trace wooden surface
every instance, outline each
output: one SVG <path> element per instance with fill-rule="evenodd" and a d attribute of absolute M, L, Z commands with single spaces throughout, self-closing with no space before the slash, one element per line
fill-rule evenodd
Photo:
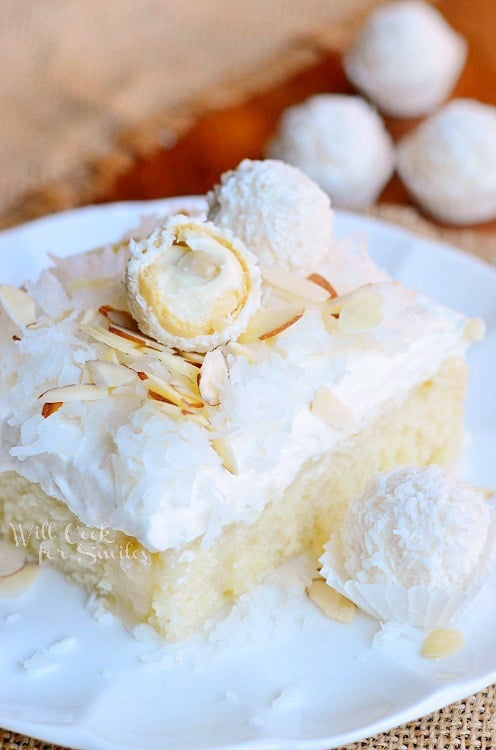
<path fill-rule="evenodd" d="M 103 202 L 128 199 L 146 199 L 174 195 L 203 193 L 209 189 L 223 171 L 234 166 L 244 157 L 263 158 L 265 142 L 274 131 L 281 112 L 288 106 L 319 92 L 352 93 L 353 89 L 345 78 L 340 61 L 340 50 L 324 50 L 320 59 L 309 67 L 284 81 L 238 104 L 205 114 L 170 148 L 158 148 L 136 162 L 110 185 L 101 198 Z M 496 104 L 496 0 L 441 0 L 436 5 L 453 27 L 465 36 L 470 47 L 467 63 L 452 97 L 474 97 L 491 104 Z M 408 205 L 409 198 L 399 179 L 395 175 L 383 192 L 379 202 Z M 387 118 L 386 123 L 395 140 L 412 128 L 418 121 Z M 495 221 L 481 226 L 481 229 L 496 229 Z"/>

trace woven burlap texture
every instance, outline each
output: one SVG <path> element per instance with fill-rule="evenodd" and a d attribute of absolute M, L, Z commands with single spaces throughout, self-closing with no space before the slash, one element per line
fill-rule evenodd
<path fill-rule="evenodd" d="M 110 152 L 118 134 L 141 123 L 158 112 L 172 112 L 221 83 L 242 79 L 245 74 L 261 68 L 297 38 L 317 27 L 341 25 L 381 0 L 186 0 L 42 0 L 0 0 L 0 99 L 2 114 L 0 121 L 0 217 L 28 191 L 77 173 L 87 161 Z"/>

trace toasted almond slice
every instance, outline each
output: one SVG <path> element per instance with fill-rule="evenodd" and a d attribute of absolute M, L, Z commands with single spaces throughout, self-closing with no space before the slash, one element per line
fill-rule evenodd
<path fill-rule="evenodd" d="M 249 347 L 234 341 L 228 341 L 225 346 L 227 352 L 236 357 L 243 356 L 247 359 L 250 364 L 252 364 L 254 360 L 253 355 L 253 350 Z"/>
<path fill-rule="evenodd" d="M 12 597 L 20 595 L 26 591 L 33 583 L 39 572 L 39 566 L 34 563 L 26 563 L 23 567 L 8 577 L 0 578 L 0 596 Z"/>
<path fill-rule="evenodd" d="M 136 380 L 136 373 L 131 369 L 125 366 L 101 360 L 87 361 L 87 365 L 90 373 L 96 386 L 100 388 L 115 388 L 132 383 Z"/>
<path fill-rule="evenodd" d="M 339 398 L 337 398 L 327 386 L 322 386 L 316 389 L 314 398 L 310 405 L 310 410 L 315 417 L 321 421 L 334 428 L 346 431 L 354 431 L 356 428 L 356 421 L 352 412 Z"/>
<path fill-rule="evenodd" d="M 43 404 L 41 413 L 43 418 L 47 418 L 57 411 L 63 406 L 63 402 L 47 402 Z"/>
<path fill-rule="evenodd" d="M 257 311 L 251 320 L 247 329 L 238 340 L 240 344 L 248 344 L 259 340 L 263 341 L 271 338 L 286 330 L 300 319 L 304 313 L 304 309 L 293 307 L 287 307 L 278 309 L 261 309 Z"/>
<path fill-rule="evenodd" d="M 100 388 L 93 384 L 72 384 L 65 386 L 52 388 L 40 395 L 39 398 L 45 403 L 80 401 L 91 401 L 100 399 L 108 396 L 108 392 L 107 388 Z"/>
<path fill-rule="evenodd" d="M 224 438 L 213 438 L 211 442 L 212 447 L 219 456 L 225 469 L 234 475 L 239 475 L 239 466 L 235 455 L 228 441 Z"/>
<path fill-rule="evenodd" d="M 216 348 L 206 353 L 198 378 L 199 393 L 204 402 L 211 406 L 217 406 L 221 403 L 221 398 L 224 386 L 228 378 L 229 372 L 226 357 L 220 348 Z"/>
<path fill-rule="evenodd" d="M 24 549 L 4 540 L 0 540 L 0 579 L 7 576 L 14 574 L 24 566 L 26 562 L 26 554 Z"/>
<path fill-rule="evenodd" d="M 135 320 L 129 312 L 124 310 L 119 310 L 109 305 L 104 305 L 99 308 L 99 312 L 112 323 L 132 331 L 138 331 L 138 327 Z"/>
<path fill-rule="evenodd" d="M 187 362 L 193 365 L 202 365 L 204 355 L 200 353 L 192 352 L 187 352 L 179 350 L 178 351 L 179 356 Z"/>
<path fill-rule="evenodd" d="M 141 346 L 145 345 L 150 346 L 154 343 L 152 340 L 142 336 L 138 331 L 133 331 L 118 325 L 110 324 L 108 330 L 112 333 L 125 339 Z"/>
<path fill-rule="evenodd" d="M 19 327 L 23 328 L 36 323 L 35 308 L 35 303 L 26 292 L 16 287 L 5 284 L 0 284 L 0 302 L 9 318 Z"/>
<path fill-rule="evenodd" d="M 343 623 L 349 623 L 353 621 L 357 612 L 357 608 L 355 604 L 345 597 L 333 589 L 322 579 L 315 579 L 307 589 L 307 594 L 310 600 L 314 602 L 328 618 Z"/>
<path fill-rule="evenodd" d="M 339 317 L 339 327 L 345 333 L 365 333 L 374 329 L 381 323 L 383 316 L 383 307 L 382 296 L 374 290 L 368 289 L 359 292 L 351 297 L 342 308 Z"/>
<path fill-rule="evenodd" d="M 421 655 L 427 658 L 439 659 L 440 658 L 446 658 L 456 653 L 462 647 L 464 640 L 463 635 L 458 629 L 439 628 L 431 632 L 424 640 L 421 647 Z"/>
<path fill-rule="evenodd" d="M 265 283 L 292 297 L 315 303 L 321 303 L 326 301 L 329 297 L 329 293 L 319 285 L 308 279 L 302 278 L 296 275 L 278 268 L 263 268 L 262 275 Z"/>
<path fill-rule="evenodd" d="M 82 327 L 83 330 L 94 339 L 121 353 L 135 356 L 138 350 L 140 350 L 142 346 L 141 342 L 137 343 L 111 332 L 106 328 L 98 326 L 91 327 Z"/>
<path fill-rule="evenodd" d="M 182 355 L 172 351 L 163 350 L 159 352 L 154 352 L 154 356 L 165 364 L 171 375 L 179 375 L 191 381 L 191 383 L 196 383 L 196 379 L 198 374 L 198 367 L 185 359 Z"/>
<path fill-rule="evenodd" d="M 161 410 L 165 412 L 169 417 L 175 421 L 184 421 L 185 418 L 196 423 L 200 426 L 206 429 L 210 429 L 211 426 L 207 418 L 200 412 L 196 411 L 192 411 L 186 408 L 174 404 L 168 399 L 152 389 L 148 391 L 148 396 L 161 404 Z"/>
<path fill-rule="evenodd" d="M 321 275 L 317 273 L 311 273 L 307 278 L 308 280 L 321 287 L 328 292 L 328 297 L 331 299 L 337 297 L 338 295 L 335 289 L 326 278 Z"/>
<path fill-rule="evenodd" d="M 144 381 L 148 389 L 160 396 L 165 400 L 181 408 L 194 409 L 202 408 L 205 404 L 199 399 L 195 399 L 189 398 L 189 394 L 181 392 L 170 383 L 152 373 L 147 373 L 148 379 Z"/>

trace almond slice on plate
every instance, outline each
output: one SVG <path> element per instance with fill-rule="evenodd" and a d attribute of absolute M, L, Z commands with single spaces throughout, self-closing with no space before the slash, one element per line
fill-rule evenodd
<path fill-rule="evenodd" d="M 356 605 L 344 596 L 333 589 L 322 579 L 315 579 L 307 589 L 307 595 L 309 599 L 315 603 L 328 618 L 343 623 L 349 623 L 353 621 L 357 613 L 357 609 Z"/>
<path fill-rule="evenodd" d="M 12 575 L 25 566 L 26 562 L 26 554 L 24 549 L 4 540 L 0 540 L 0 579 Z"/>
<path fill-rule="evenodd" d="M 198 378 L 199 393 L 204 402 L 211 406 L 218 406 L 221 402 L 221 398 L 224 386 L 228 378 L 229 372 L 226 357 L 220 348 L 216 348 L 206 353 Z"/>
<path fill-rule="evenodd" d="M 276 309 L 261 309 L 257 311 L 251 320 L 246 331 L 238 339 L 239 343 L 244 344 L 252 343 L 258 340 L 263 341 L 278 335 L 300 320 L 304 313 L 304 309 L 293 307 L 287 307 Z"/>
<path fill-rule="evenodd" d="M 446 658 L 455 654 L 462 647 L 464 640 L 463 635 L 458 629 L 440 628 L 431 632 L 424 640 L 421 647 L 421 655 L 426 658 L 437 659 Z"/>
<path fill-rule="evenodd" d="M 337 398 L 327 386 L 320 386 L 316 391 L 313 400 L 310 405 L 310 412 L 318 419 L 331 427 L 346 431 L 354 431 L 356 428 L 356 420 L 351 410 L 338 398 Z"/>
<path fill-rule="evenodd" d="M 329 297 L 329 292 L 320 285 L 315 283 L 311 280 L 303 278 L 291 273 L 278 268 L 264 268 L 262 271 L 262 276 L 265 283 L 275 288 L 279 291 L 293 297 L 310 302 L 317 303 L 324 303 Z"/>
<path fill-rule="evenodd" d="M 221 460 L 225 469 L 234 475 L 239 475 L 239 468 L 237 460 L 231 446 L 225 438 L 213 438 L 211 442 L 212 447 L 216 452 Z"/>
<path fill-rule="evenodd" d="M 330 299 L 334 298 L 338 296 L 337 292 L 330 282 L 324 277 L 320 274 L 316 273 L 312 273 L 306 278 L 310 281 L 319 286 L 327 292 Z"/>
<path fill-rule="evenodd" d="M 35 303 L 26 292 L 16 287 L 5 284 L 0 284 L 0 302 L 9 318 L 20 328 L 24 328 L 33 324 L 36 322 L 35 309 Z"/>
<path fill-rule="evenodd" d="M 87 361 L 87 367 L 96 386 L 100 388 L 114 388 L 132 383 L 136 380 L 136 373 L 131 369 L 123 365 L 101 360 Z"/>
<path fill-rule="evenodd" d="M 23 567 L 12 574 L 8 576 L 0 578 L 0 596 L 12 597 L 20 595 L 26 591 L 31 586 L 38 574 L 40 569 L 38 565 L 34 563 L 26 563 Z"/>

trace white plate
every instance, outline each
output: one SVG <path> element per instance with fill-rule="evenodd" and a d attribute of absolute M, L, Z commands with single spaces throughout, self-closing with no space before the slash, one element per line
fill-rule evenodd
<path fill-rule="evenodd" d="M 395 640 L 389 647 L 372 648 L 371 641 L 378 624 L 363 614 L 351 625 L 339 625 L 324 618 L 302 593 L 301 565 L 288 565 L 287 586 L 266 585 L 244 599 L 231 616 L 237 619 L 224 646 L 195 642 L 167 650 L 158 658 L 156 645 L 134 639 L 118 623 L 98 624 L 84 608 L 85 594 L 51 570 L 43 570 L 33 590 L 17 600 L 0 600 L 0 726 L 50 741 L 87 750 L 200 748 L 315 749 L 344 745 L 432 711 L 496 681 L 496 642 L 494 635 L 496 580 L 489 585 L 473 614 L 462 624 L 467 643 L 458 655 L 442 662 L 428 662 L 418 656 L 419 637 Z M 339 235 L 367 234 L 374 259 L 401 281 L 469 314 L 485 317 L 489 336 L 471 354 L 472 378 L 469 392 L 467 425 L 473 437 L 467 452 L 470 478 L 481 484 L 496 487 L 496 401 L 493 396 L 496 379 L 496 269 L 441 244 L 424 240 L 392 226 L 352 214 L 338 213 L 335 226 Z M 85 208 L 43 219 L 0 234 L 0 281 L 16 283 L 36 274 L 47 262 L 46 251 L 64 255 L 116 239 L 143 214 L 171 208 L 170 200 Z M 64 652 L 52 654 L 44 671 L 27 672 L 20 664 L 34 653 L 68 636 L 75 638 Z M 180 200 L 175 205 L 198 204 L 194 199 Z M 269 611 L 260 606 L 269 599 L 274 604 Z"/>

